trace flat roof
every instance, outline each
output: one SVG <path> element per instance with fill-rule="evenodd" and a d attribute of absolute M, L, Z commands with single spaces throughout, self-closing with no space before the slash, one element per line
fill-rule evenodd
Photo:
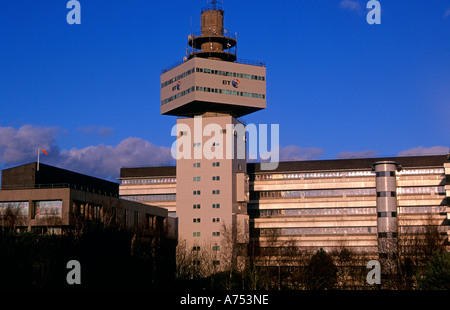
<path fill-rule="evenodd" d="M 163 166 L 161 167 L 139 167 L 129 168 L 125 167 L 121 168 L 120 173 L 120 178 L 127 178 L 150 177 L 176 177 L 176 166 Z"/>
<path fill-rule="evenodd" d="M 251 163 L 247 164 L 247 169 L 248 173 L 257 173 L 264 172 L 269 173 L 278 172 L 299 171 L 322 170 L 338 170 L 347 169 L 351 170 L 356 169 L 371 169 L 373 164 L 377 162 L 386 161 L 396 162 L 404 168 L 417 167 L 434 167 L 438 166 L 442 167 L 444 163 L 448 160 L 448 155 L 432 155 L 428 156 L 416 156 L 394 157 L 372 158 L 360 158 L 342 159 L 320 160 L 296 161 L 288 161 L 280 162 L 276 170 L 261 170 L 261 166 L 260 163 Z"/>
<path fill-rule="evenodd" d="M 349 169 L 347 170 L 364 169 L 371 170 L 373 164 L 377 162 L 388 161 L 396 162 L 404 168 L 423 167 L 443 167 L 444 162 L 449 162 L 449 155 L 430 155 L 426 156 L 385 157 L 375 158 L 359 158 L 341 159 L 319 160 L 291 161 L 281 161 L 276 170 L 261 170 L 261 163 L 247 163 L 247 171 L 249 174 L 256 173 L 269 173 L 303 171 L 338 170 Z M 176 166 L 165 166 L 163 167 L 150 167 L 128 168 L 121 168 L 121 178 L 158 177 L 176 177 Z"/>
<path fill-rule="evenodd" d="M 1 187 L 2 190 L 20 189 L 27 188 L 38 188 L 55 187 L 63 185 L 77 186 L 92 188 L 117 195 L 119 192 L 119 184 L 117 183 L 79 173 L 56 167 L 40 163 L 39 166 L 39 170 L 37 170 L 37 162 L 26 164 L 2 170 Z"/>

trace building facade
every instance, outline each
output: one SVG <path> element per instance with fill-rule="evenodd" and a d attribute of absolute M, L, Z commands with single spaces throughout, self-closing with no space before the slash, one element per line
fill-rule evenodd
<path fill-rule="evenodd" d="M 248 163 L 246 170 L 249 181 L 249 199 L 247 205 L 250 239 L 257 244 L 261 253 L 281 253 L 280 248 L 295 246 L 313 252 L 321 248 L 328 252 L 342 248 L 347 248 L 354 252 L 381 259 L 388 258 L 396 251 L 397 239 L 409 235 L 421 235 L 428 229 L 432 228 L 437 230 L 445 246 L 450 250 L 450 164 L 449 155 L 431 156 L 304 161 L 280 162 L 277 170 L 269 171 L 261 170 L 260 164 Z M 131 179 L 135 181 L 132 190 L 135 198 L 144 200 L 152 185 L 142 185 L 147 177 L 139 174 L 140 168 L 121 168 L 122 182 L 119 193 L 126 199 L 131 187 L 127 182 Z M 171 201 L 171 209 L 175 208 L 177 216 L 184 217 L 186 222 L 194 222 L 195 218 L 200 224 L 211 220 L 212 216 L 207 212 L 202 212 L 204 205 L 197 209 L 191 208 L 189 212 L 177 211 L 178 193 L 171 191 L 175 200 Z M 179 182 L 175 170 L 171 167 L 170 174 L 163 177 Z M 205 192 L 209 199 L 215 199 L 213 193 Z M 157 205 L 165 205 L 165 201 L 153 201 Z M 207 205 L 212 211 L 214 206 Z"/>
<path fill-rule="evenodd" d="M 152 230 L 168 236 L 172 239 L 176 239 L 176 220 L 168 217 L 168 210 L 164 208 L 153 206 L 119 198 L 119 184 L 51 166 L 43 164 L 31 163 L 3 170 L 2 174 L 0 196 L 0 215 L 2 227 L 22 231 L 30 231 L 40 233 L 53 233 L 60 234 L 67 230 L 81 228 L 83 224 L 89 221 L 96 221 L 107 224 L 114 224 L 130 230 Z"/>
<path fill-rule="evenodd" d="M 449 156 L 434 156 L 283 162 L 274 170 L 263 170 L 260 164 L 247 164 L 247 138 L 239 129 L 246 128 L 240 118 L 266 108 L 266 68 L 263 62 L 239 61 L 236 54 L 237 36 L 224 29 L 224 12 L 219 2 L 211 0 L 201 13 L 201 31 L 189 34 L 187 55 L 183 60 L 161 71 L 161 115 L 178 116 L 176 130 L 171 131 L 176 140 L 176 167 L 122 168 L 120 194 L 123 198 L 157 205 L 168 209 L 171 215 L 177 217 L 179 222 L 179 239 L 187 242 L 187 250 L 209 249 L 217 253 L 231 243 L 236 244 L 240 250 L 251 244 L 257 244 L 260 253 L 281 253 L 279 249 L 295 246 L 313 251 L 321 248 L 327 251 L 344 247 L 361 254 L 389 259 L 396 253 L 400 234 L 418 234 L 428 227 L 435 227 L 448 245 L 449 231 Z M 215 255 L 215 264 L 220 265 L 226 258 Z M 231 232 L 231 239 L 224 236 L 225 231 Z M 250 254 L 242 251 L 235 256 L 244 256 Z"/>

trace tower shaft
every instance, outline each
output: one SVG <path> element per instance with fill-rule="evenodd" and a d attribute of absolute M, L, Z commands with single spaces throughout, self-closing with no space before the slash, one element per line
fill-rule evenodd
<path fill-rule="evenodd" d="M 224 28 L 224 12 L 216 0 L 210 0 L 207 8 L 202 10 L 201 21 L 201 31 L 190 34 L 188 38 L 189 52 L 183 63 L 164 70 L 161 75 L 161 114 L 178 116 L 176 132 L 177 160 L 177 184 L 176 213 L 179 225 L 178 231 L 180 240 L 185 242 L 187 251 L 193 255 L 196 264 L 211 264 L 216 268 L 236 267 L 245 256 L 242 250 L 249 241 L 249 218 L 247 212 L 247 204 L 249 197 L 249 186 L 246 168 L 245 126 L 238 118 L 266 107 L 265 67 L 263 63 L 238 63 L 236 55 L 237 38 Z M 209 262 L 201 261 L 201 257 L 209 257 Z"/>

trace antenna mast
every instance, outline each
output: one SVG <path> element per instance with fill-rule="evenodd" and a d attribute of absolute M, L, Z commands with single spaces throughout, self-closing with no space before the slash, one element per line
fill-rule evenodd
<path fill-rule="evenodd" d="M 222 10 L 223 2 L 223 0 L 208 0 L 207 3 L 207 7 L 208 9 L 217 10 Z"/>

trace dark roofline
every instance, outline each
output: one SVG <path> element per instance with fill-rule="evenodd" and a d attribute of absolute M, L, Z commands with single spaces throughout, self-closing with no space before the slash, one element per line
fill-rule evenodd
<path fill-rule="evenodd" d="M 54 170 L 58 170 L 62 172 L 68 173 L 82 177 L 88 179 L 99 182 L 104 183 L 114 184 L 118 184 L 117 182 L 111 181 L 97 177 L 91 175 L 85 174 L 71 170 L 58 167 L 45 164 L 39 162 L 40 170 L 42 166 L 44 166 Z M 37 162 L 33 162 L 36 163 L 37 165 Z"/>
<path fill-rule="evenodd" d="M 11 189 L 25 187 L 31 188 L 36 187 L 42 188 L 49 185 L 65 184 L 71 186 L 91 188 L 118 195 L 119 183 L 106 180 L 57 167 L 39 163 L 39 172 L 37 169 L 37 162 L 30 163 L 2 170 L 1 189 Z"/>
<path fill-rule="evenodd" d="M 162 166 L 158 167 L 141 167 L 129 168 L 123 167 L 120 171 L 120 178 L 126 178 L 159 177 L 176 177 L 176 166 Z"/>
<path fill-rule="evenodd" d="M 275 170 L 261 170 L 261 163 L 247 163 L 247 169 L 248 173 L 259 173 L 263 172 L 268 173 L 278 172 L 297 171 L 327 170 L 358 169 L 372 169 L 372 165 L 377 162 L 384 161 L 392 161 L 397 163 L 403 167 L 409 168 L 410 167 L 434 167 L 438 166 L 442 167 L 444 163 L 449 161 L 449 155 L 431 155 L 427 156 L 416 156 L 394 157 L 372 158 L 362 158 L 342 159 L 322 160 L 300 161 L 290 161 L 280 162 L 278 166 Z"/>

